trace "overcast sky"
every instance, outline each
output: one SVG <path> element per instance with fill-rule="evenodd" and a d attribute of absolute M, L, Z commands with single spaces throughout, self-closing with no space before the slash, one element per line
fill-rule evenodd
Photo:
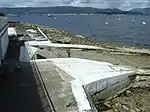
<path fill-rule="evenodd" d="M 134 8 L 137 8 L 142 7 L 140 8 L 146 7 L 150 7 L 150 0 L 0 0 L 0 7 L 34 7 L 38 6 L 39 8 L 39 6 L 43 7 L 48 6 L 75 6 L 88 7 L 105 8 L 118 8 L 122 9 L 127 10 Z"/>

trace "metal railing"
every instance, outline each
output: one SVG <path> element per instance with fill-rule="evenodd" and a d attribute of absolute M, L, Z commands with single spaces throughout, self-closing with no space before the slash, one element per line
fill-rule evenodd
<path fill-rule="evenodd" d="M 46 86 L 44 82 L 41 74 L 37 64 L 35 60 L 36 60 L 36 56 L 35 55 L 32 51 L 30 47 L 30 45 L 28 45 L 28 47 L 30 51 L 30 53 L 32 53 L 33 54 L 32 61 L 30 64 L 31 64 L 33 68 L 36 73 L 37 76 L 35 77 L 39 77 L 38 78 L 40 82 L 40 84 L 36 86 L 42 86 L 43 90 L 45 95 L 44 96 L 46 99 L 48 103 L 46 106 L 43 104 L 43 107 L 46 112 L 56 112 L 55 108 L 51 99 L 47 90 Z"/>

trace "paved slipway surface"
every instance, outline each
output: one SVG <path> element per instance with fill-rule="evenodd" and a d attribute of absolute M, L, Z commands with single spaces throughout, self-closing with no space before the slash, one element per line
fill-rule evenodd
<path fill-rule="evenodd" d="M 37 88 L 35 79 L 30 64 L 21 64 L 20 62 L 21 69 L 15 69 L 19 54 L 19 43 L 17 42 L 10 42 L 6 59 L 5 63 L 9 62 L 9 67 L 8 72 L 6 72 L 5 77 L 0 77 L 0 112 L 44 112 L 44 110 L 42 107 L 41 99 L 40 98 Z"/>
<path fill-rule="evenodd" d="M 149 32 L 150 26 L 150 16 L 127 15 L 54 15 L 54 17 L 49 17 L 46 15 L 20 15 L 22 16 L 14 17 L 9 17 L 10 20 L 15 20 L 29 23 L 42 25 L 51 27 L 61 29 L 72 32 L 76 34 L 82 35 L 96 39 L 98 41 L 112 42 L 119 43 L 126 45 L 130 45 L 140 47 L 150 48 L 150 40 L 149 35 L 150 37 L 150 30 Z M 145 24 L 142 23 L 145 22 Z"/>

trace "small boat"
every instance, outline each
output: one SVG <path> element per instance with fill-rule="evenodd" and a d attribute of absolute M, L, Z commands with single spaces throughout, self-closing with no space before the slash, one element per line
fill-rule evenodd
<path fill-rule="evenodd" d="M 106 25 L 110 23 L 106 22 L 105 22 Z"/>
<path fill-rule="evenodd" d="M 48 14 L 48 17 L 54 17 L 54 15 L 50 14 Z"/>
<path fill-rule="evenodd" d="M 135 19 L 132 19 L 132 21 L 135 21 Z"/>
<path fill-rule="evenodd" d="M 147 22 L 143 22 L 141 23 L 145 25 L 146 23 Z"/>

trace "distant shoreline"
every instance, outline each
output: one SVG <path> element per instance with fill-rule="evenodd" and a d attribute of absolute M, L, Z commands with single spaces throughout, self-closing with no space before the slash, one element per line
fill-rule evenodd
<path fill-rule="evenodd" d="M 110 15 L 115 14 L 120 14 L 137 15 L 150 15 L 150 8 L 140 8 L 134 9 L 127 11 L 116 8 L 112 8 L 111 10 L 111 8 L 103 9 L 88 7 L 79 7 L 63 6 L 57 6 L 59 7 L 55 6 L 57 7 L 27 7 L 11 8 L 0 8 L 0 12 L 2 12 L 6 14 L 12 14 L 19 15 L 26 14 L 24 15 L 29 14 L 52 14 L 50 13 L 57 14 L 63 14 L 67 13 L 76 14 L 106 14 Z"/>
<path fill-rule="evenodd" d="M 99 41 L 86 37 L 85 37 L 82 35 L 77 35 L 72 32 L 62 30 L 54 28 L 53 28 L 46 26 L 34 24 L 19 22 L 21 21 L 9 21 L 9 24 L 12 24 L 12 26 L 16 26 L 25 30 L 28 29 L 33 29 L 37 30 L 38 27 L 48 36 L 52 37 L 54 39 L 55 37 L 55 41 L 59 40 L 59 39 L 64 37 L 71 38 L 71 44 L 75 44 L 88 45 L 101 46 L 107 48 L 113 49 L 120 48 L 126 48 L 141 49 L 148 49 L 146 48 L 141 48 L 133 46 L 125 45 L 120 43 L 110 42 Z M 82 36 L 84 37 L 81 37 Z"/>

